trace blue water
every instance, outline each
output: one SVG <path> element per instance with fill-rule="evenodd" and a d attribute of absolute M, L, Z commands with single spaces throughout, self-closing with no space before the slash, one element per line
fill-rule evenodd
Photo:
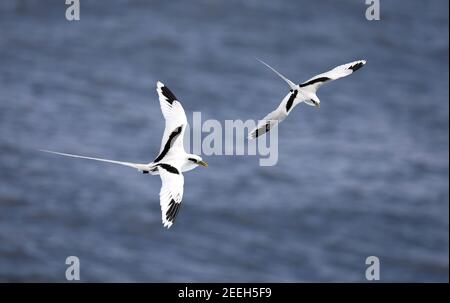
<path fill-rule="evenodd" d="M 449 142 L 448 1 L 381 1 L 381 21 L 366 21 L 364 1 L 184 1 L 81 1 L 81 21 L 66 22 L 64 1 L 6 1 L 0 5 L 0 281 L 65 281 L 65 257 L 73 255 L 80 257 L 82 281 L 149 282 L 365 282 L 366 256 L 378 256 L 381 264 L 381 281 L 449 281 Z M 41 148 L 136 162 L 149 162 L 158 152 L 164 126 L 155 91 L 156 80 L 163 80 L 181 100 L 191 121 L 193 111 L 201 111 L 203 119 L 259 119 L 275 107 L 288 90 L 285 84 L 254 58 L 262 58 L 298 83 L 332 67 L 358 59 L 367 59 L 367 66 L 353 75 L 322 87 L 318 94 L 322 102 L 320 110 L 301 104 L 279 128 L 279 163 L 273 167 L 259 167 L 257 157 L 205 156 L 211 167 L 186 173 L 184 201 L 175 225 L 169 230 L 162 228 L 158 195 L 161 183 L 158 177 L 140 174 L 128 168 L 43 154 L 35 150 Z"/>

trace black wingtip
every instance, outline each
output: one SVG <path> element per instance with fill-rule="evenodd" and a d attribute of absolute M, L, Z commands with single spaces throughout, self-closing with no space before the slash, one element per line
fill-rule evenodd
<path fill-rule="evenodd" d="M 166 213 L 166 219 L 173 224 L 176 218 L 179 211 L 179 209 L 181 205 L 181 203 L 176 203 L 172 198 L 169 204 L 169 208 Z"/>
<path fill-rule="evenodd" d="M 264 134 L 270 131 L 271 127 L 270 121 L 267 121 L 266 124 L 265 124 L 261 126 L 255 130 L 254 135 L 252 133 L 248 138 L 255 139 Z"/>
<path fill-rule="evenodd" d="M 161 91 L 165 98 L 166 98 L 167 102 L 171 104 L 175 101 L 177 100 L 176 96 L 172 93 L 170 89 L 169 89 L 164 85 L 162 86 L 161 87 Z"/>
<path fill-rule="evenodd" d="M 354 72 L 358 70 L 364 66 L 365 64 L 365 62 L 361 62 L 363 61 L 359 62 L 349 67 L 348 69 L 350 69 Z"/>

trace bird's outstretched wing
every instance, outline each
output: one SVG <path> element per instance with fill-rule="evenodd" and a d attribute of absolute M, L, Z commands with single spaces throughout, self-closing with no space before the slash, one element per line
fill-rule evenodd
<path fill-rule="evenodd" d="M 158 80 L 157 87 L 157 91 L 159 98 L 161 110 L 165 120 L 165 129 L 161 144 L 160 153 L 153 162 L 159 162 L 172 154 L 180 152 L 184 152 L 183 140 L 184 134 L 187 124 L 187 120 L 185 112 L 180 102 L 170 90 L 162 83 Z"/>
<path fill-rule="evenodd" d="M 158 168 L 162 183 L 160 194 L 160 201 L 162 216 L 162 222 L 165 227 L 170 228 L 174 222 L 176 218 L 180 208 L 183 196 L 184 184 L 184 178 L 180 170 L 170 164 L 166 163 L 159 163 Z"/>
<path fill-rule="evenodd" d="M 249 134 L 248 138 L 251 139 L 255 139 L 260 136 L 268 132 L 275 127 L 280 123 L 280 120 L 273 120 L 269 117 L 273 115 L 273 112 L 260 121 L 259 122 L 257 127 L 252 130 Z"/>
<path fill-rule="evenodd" d="M 72 154 L 58 152 L 54 151 L 46 150 L 38 150 L 40 151 L 69 157 L 78 158 L 92 160 L 110 163 L 117 164 L 134 168 L 138 169 L 140 171 L 147 171 L 148 169 L 148 165 L 144 164 L 135 163 L 119 161 L 112 160 L 106 159 L 89 157 Z"/>
<path fill-rule="evenodd" d="M 351 74 L 362 67 L 366 64 L 366 60 L 360 60 L 341 65 L 336 67 L 331 70 L 321 74 L 317 75 L 302 83 L 299 86 L 316 94 L 317 89 L 322 85 L 327 82 L 333 81 Z"/>

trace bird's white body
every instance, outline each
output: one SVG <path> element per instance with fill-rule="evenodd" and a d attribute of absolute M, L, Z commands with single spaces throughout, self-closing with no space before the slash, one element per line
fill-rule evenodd
<path fill-rule="evenodd" d="M 285 96 L 278 107 L 260 120 L 256 128 L 251 131 L 249 135 L 249 139 L 253 139 L 269 131 L 275 127 L 288 116 L 295 107 L 302 102 L 312 106 L 320 107 L 320 101 L 316 94 L 319 87 L 325 83 L 347 76 L 351 74 L 366 64 L 366 60 L 359 60 L 339 66 L 327 72 L 315 76 L 300 84 L 296 84 L 287 78 L 263 61 L 259 60 L 262 63 L 268 67 L 280 77 L 289 85 L 290 89 L 289 93 Z"/>
<path fill-rule="evenodd" d="M 165 129 L 159 154 L 154 161 L 147 164 L 134 163 L 82 156 L 45 150 L 40 150 L 42 151 L 70 157 L 86 159 L 122 165 L 134 168 L 143 173 L 149 173 L 153 175 L 160 175 L 162 182 L 160 193 L 160 201 L 163 225 L 168 228 L 172 225 L 178 213 L 183 196 L 184 188 L 184 177 L 182 173 L 193 169 L 200 165 L 207 166 L 200 156 L 192 154 L 186 153 L 183 146 L 183 138 L 187 123 L 186 115 L 181 104 L 169 89 L 163 83 L 157 82 L 157 89 L 161 110 L 165 119 Z"/>

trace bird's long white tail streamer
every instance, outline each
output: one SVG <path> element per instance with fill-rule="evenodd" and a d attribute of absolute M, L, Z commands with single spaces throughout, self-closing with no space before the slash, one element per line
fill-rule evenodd
<path fill-rule="evenodd" d="M 142 164 L 127 162 L 118 161 L 106 159 L 90 157 L 83 156 L 72 154 L 58 152 L 54 151 L 46 150 L 39 149 L 39 151 L 49 153 L 65 156 L 69 157 L 85 159 L 98 161 L 116 164 L 122 165 L 138 169 L 139 170 L 144 170 L 148 167 L 147 166 L 146 164 Z"/>
<path fill-rule="evenodd" d="M 290 80 L 284 76 L 268 64 L 261 60 L 257 58 L 257 60 L 263 64 L 274 72 L 280 77 L 288 84 L 291 89 L 295 89 L 296 85 Z"/>

